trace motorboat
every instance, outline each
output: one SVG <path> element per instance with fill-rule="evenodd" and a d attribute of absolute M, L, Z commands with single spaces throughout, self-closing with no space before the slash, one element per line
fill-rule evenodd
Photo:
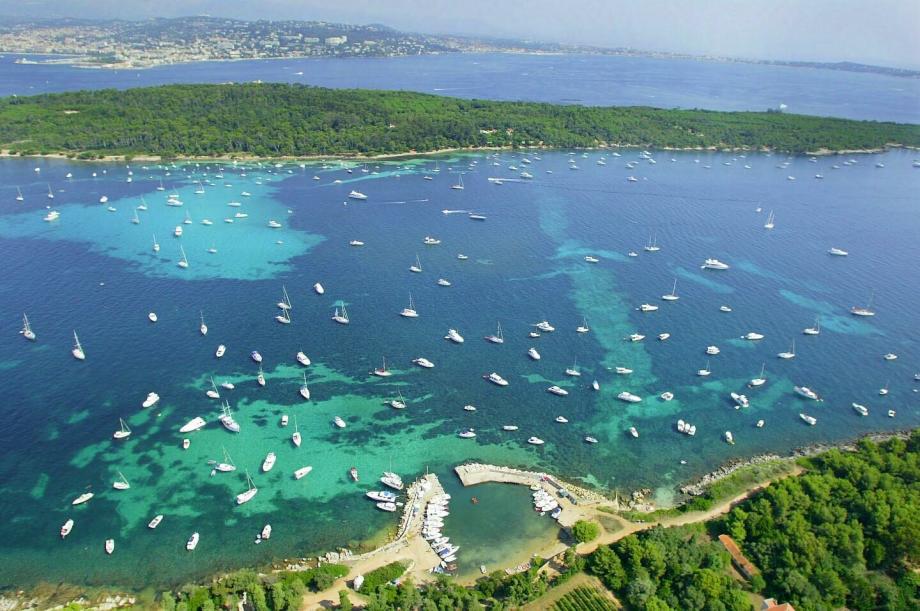
<path fill-rule="evenodd" d="M 463 410 L 469 412 L 473 412 L 477 411 L 477 409 L 474 405 L 468 404 L 463 407 Z"/>
<path fill-rule="evenodd" d="M 533 436 L 529 438 L 528 437 L 527 443 L 533 445 L 542 445 L 545 443 L 543 439 Z"/>
<path fill-rule="evenodd" d="M 585 442 L 591 444 L 597 444 L 598 440 L 595 438 L 591 436 L 587 436 L 583 438 Z"/>
<path fill-rule="evenodd" d="M 743 339 L 751 341 L 756 341 L 764 339 L 764 335 L 756 332 L 750 332 L 742 336 L 742 340 Z"/>
<path fill-rule="evenodd" d="M 519 427 L 515 425 L 503 425 L 502 428 L 505 431 L 511 432 L 519 430 Z"/>
<path fill-rule="evenodd" d="M 222 358 L 224 355 L 226 351 L 226 346 L 222 344 L 220 344 L 216 350 L 215 353 L 215 357 L 218 358 Z"/>
<path fill-rule="evenodd" d="M 646 312 L 653 312 L 658 310 L 660 306 L 643 303 L 637 308 L 637 311 Z"/>
<path fill-rule="evenodd" d="M 147 525 L 149 529 L 156 529 L 157 527 L 162 521 L 164 517 L 162 514 L 157 514 Z"/>
<path fill-rule="evenodd" d="M 671 392 L 669 391 L 665 391 L 659 395 L 660 399 L 664 401 L 672 401 L 675 395 Z"/>
<path fill-rule="evenodd" d="M 333 422 L 336 427 L 341 429 L 346 428 L 347 424 L 340 416 L 336 416 L 333 418 Z"/>
<path fill-rule="evenodd" d="M 196 431 L 202 428 L 206 425 L 206 421 L 200 417 L 196 417 L 191 420 L 184 425 L 179 429 L 179 432 L 184 434 Z"/>
<path fill-rule="evenodd" d="M 438 286 L 447 287 L 453 286 L 452 285 L 452 283 L 448 280 L 444 278 L 439 278 L 436 282 Z"/>
<path fill-rule="evenodd" d="M 411 362 L 421 367 L 426 368 L 433 368 L 434 364 L 426 358 L 422 357 L 418 357 Z"/>
<path fill-rule="evenodd" d="M 154 392 L 150 392 L 145 399 L 142 404 L 142 408 L 149 408 L 156 404 L 160 400 L 160 396 Z"/>
<path fill-rule="evenodd" d="M 568 391 L 556 385 L 554 385 L 547 388 L 547 392 L 559 396 L 566 396 L 569 394 Z"/>
<path fill-rule="evenodd" d="M 274 219 L 270 219 L 268 222 L 268 227 L 271 228 L 281 228 L 282 224 Z"/>
<path fill-rule="evenodd" d="M 492 372 L 489 374 L 482 377 L 486 379 L 496 385 L 504 387 L 509 385 L 509 382 L 496 372 Z"/>
<path fill-rule="evenodd" d="M 640 342 L 644 340 L 646 336 L 638 333 L 634 333 L 629 335 L 627 339 L 631 342 Z"/>
<path fill-rule="evenodd" d="M 897 359 L 898 357 L 896 354 L 892 353 L 885 353 L 887 354 L 883 355 L 883 359 L 887 361 L 893 361 Z"/>
<path fill-rule="evenodd" d="M 90 492 L 84 492 L 77 497 L 72 501 L 72 505 L 76 506 L 87 502 L 94 497 L 94 493 Z"/>
<path fill-rule="evenodd" d="M 659 341 L 664 341 L 668 340 L 671 336 L 671 334 L 667 332 L 662 332 L 664 333 L 661 333 L 657 336 Z"/>
<path fill-rule="evenodd" d="M 800 413 L 799 415 L 801 419 L 807 423 L 808 425 L 813 426 L 815 425 L 817 421 L 816 418 L 804 413 Z"/>
<path fill-rule="evenodd" d="M 807 399 L 818 401 L 822 401 L 818 394 L 811 389 L 807 387 L 801 386 L 794 386 L 794 392 L 799 395 Z"/>
<path fill-rule="evenodd" d="M 833 247 L 828 250 L 828 254 L 835 256 L 839 256 L 844 257 L 849 255 L 848 251 L 843 250 L 839 248 Z"/>
<path fill-rule="evenodd" d="M 258 351 L 254 350 L 250 352 L 250 358 L 256 363 L 261 363 L 263 359 L 262 355 L 258 352 Z"/>
<path fill-rule="evenodd" d="M 187 551 L 194 551 L 198 544 L 200 539 L 200 536 L 198 532 L 194 532 L 187 541 L 186 546 Z"/>
<path fill-rule="evenodd" d="M 594 380 L 591 385 L 592 389 L 596 391 L 598 391 L 600 390 L 600 386 L 598 381 L 596 380 Z"/>
<path fill-rule="evenodd" d="M 430 236 L 425 236 L 424 240 L 423 238 L 423 243 L 426 245 L 437 245 L 441 244 L 441 240 L 438 239 Z"/>
<path fill-rule="evenodd" d="M 730 395 L 732 399 L 738 406 L 742 408 L 746 408 L 750 406 L 749 399 L 743 394 L 736 393 L 731 391 Z"/>
<path fill-rule="evenodd" d="M 725 442 L 731 445 L 734 445 L 735 443 L 733 435 L 730 431 L 725 431 L 724 436 Z"/>
<path fill-rule="evenodd" d="M 636 403 L 642 401 L 641 397 L 638 396 L 627 391 L 623 391 L 616 396 L 619 400 L 631 403 Z"/>
<path fill-rule="evenodd" d="M 600 259 L 594 256 L 588 255 L 587 255 L 583 258 L 586 262 L 594 264 L 599 263 Z"/>
<path fill-rule="evenodd" d="M 721 305 L 719 309 L 721 312 L 726 313 L 730 313 L 733 311 L 731 307 L 727 305 Z"/>
<path fill-rule="evenodd" d="M 349 245 L 353 247 L 363 247 L 366 243 L 360 240 L 354 239 L 349 241 Z"/>
<path fill-rule="evenodd" d="M 729 265 L 717 259 L 713 258 L 707 258 L 704 263 L 701 267 L 702 269 L 719 270 L 727 270 L 731 267 Z"/>
<path fill-rule="evenodd" d="M 706 347 L 706 354 L 709 355 L 716 355 L 720 354 L 720 350 L 717 346 L 713 345 Z"/>
<path fill-rule="evenodd" d="M 544 320 L 535 324 L 534 327 L 543 332 L 551 332 L 555 331 L 555 327 L 552 326 L 548 321 Z"/>
<path fill-rule="evenodd" d="M 369 196 L 356 190 L 353 190 L 349 193 L 348 198 L 356 200 L 367 200 Z"/>
<path fill-rule="evenodd" d="M 457 255 L 457 259 L 460 260 L 468 260 L 469 257 L 466 255 L 461 253 Z"/>
<path fill-rule="evenodd" d="M 852 407 L 859 415 L 864 416 L 868 416 L 869 412 L 865 406 L 858 403 L 852 402 Z"/>
<path fill-rule="evenodd" d="M 258 537 L 257 542 L 262 541 L 269 540 L 271 536 L 272 532 L 272 527 L 270 524 L 266 524 L 261 531 Z"/>
<path fill-rule="evenodd" d="M 628 431 L 630 435 L 634 438 L 638 438 L 639 434 L 636 428 L 634 427 L 629 427 Z"/>
<path fill-rule="evenodd" d="M 454 329 L 449 329 L 448 333 L 444 338 L 461 345 L 464 341 L 464 338 Z"/>
<path fill-rule="evenodd" d="M 628 375 L 634 372 L 633 371 L 633 370 L 629 368 L 620 366 L 616 366 L 615 368 L 615 372 L 620 375 Z"/>
<path fill-rule="evenodd" d="M 305 466 L 298 469 L 294 472 L 294 476 L 297 480 L 301 479 L 307 475 L 312 471 L 312 466 Z"/>
<path fill-rule="evenodd" d="M 114 553 L 115 547 L 115 543 L 114 539 L 106 539 L 104 546 L 105 552 L 110 555 Z"/>
<path fill-rule="evenodd" d="M 303 351 L 299 351 L 296 355 L 296 359 L 299 364 L 305 367 L 311 365 L 311 360 L 307 357 Z"/>
<path fill-rule="evenodd" d="M 325 290 L 323 286 L 320 282 L 316 282 L 313 286 L 315 293 L 319 295 L 323 295 L 325 292 Z"/>
<path fill-rule="evenodd" d="M 261 468 L 263 472 L 268 472 L 274 467 L 276 460 L 276 456 L 274 452 L 269 452 L 263 461 Z"/>
<path fill-rule="evenodd" d="M 528 349 L 527 354 L 532 360 L 539 360 L 541 359 L 541 355 L 539 353 L 535 348 L 532 347 Z"/>
<path fill-rule="evenodd" d="M 569 422 L 569 420 L 563 416 L 560 415 L 555 418 L 555 422 L 559 423 L 564 424 Z"/>

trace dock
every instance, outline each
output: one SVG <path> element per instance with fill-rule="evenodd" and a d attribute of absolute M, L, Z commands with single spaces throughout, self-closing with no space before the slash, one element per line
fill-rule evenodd
<path fill-rule="evenodd" d="M 541 472 L 527 471 L 507 467 L 475 463 L 470 463 L 456 466 L 454 470 L 464 487 L 490 482 L 515 484 L 529 486 L 537 485 L 545 489 L 552 494 L 565 498 L 575 505 L 589 505 L 608 501 L 603 496 L 580 487 L 564 482 L 553 476 Z"/>

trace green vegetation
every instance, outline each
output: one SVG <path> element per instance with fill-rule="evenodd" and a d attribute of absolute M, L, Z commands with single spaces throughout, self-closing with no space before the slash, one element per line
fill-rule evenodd
<path fill-rule="evenodd" d="M 597 523 L 584 520 L 577 520 L 572 528 L 572 532 L 575 539 L 578 543 L 583 543 L 591 541 L 597 538 L 600 533 L 600 528 Z"/>
<path fill-rule="evenodd" d="M 844 607 L 856 610 L 883 609 L 895 610 L 920 609 L 920 576 L 916 570 L 920 555 L 920 433 L 915 432 L 908 441 L 893 439 L 880 445 L 866 441 L 859 442 L 858 452 L 830 451 L 807 461 L 809 472 L 799 478 L 788 478 L 772 485 L 754 499 L 736 508 L 716 526 L 731 535 L 751 561 L 762 570 L 766 594 L 791 603 L 801 611 L 834 609 Z"/>
<path fill-rule="evenodd" d="M 415 93 L 356 90 L 334 90 L 286 84 L 225 84 L 221 85 L 172 85 L 140 89 L 87 91 L 0 99 L 0 147 L 22 154 L 62 153 L 88 158 L 109 155 L 210 156 L 292 156 L 409 153 L 449 148 L 530 146 L 587 147 L 602 145 L 689 148 L 693 147 L 768 148 L 788 152 L 882 148 L 889 144 L 920 146 L 920 125 L 859 121 L 762 112 L 725 112 L 624 107 L 611 108 L 457 99 Z"/>
<path fill-rule="evenodd" d="M 730 557 L 720 545 L 711 541 L 702 531 L 702 527 L 656 528 L 620 540 L 609 546 L 601 546 L 588 557 L 588 570 L 599 577 L 603 583 L 631 608 L 658 611 L 689 609 L 717 609 L 727 611 L 749 611 L 751 605 L 740 586 L 726 570 L 730 563 Z"/>
<path fill-rule="evenodd" d="M 405 573 L 407 566 L 401 562 L 396 561 L 374 570 L 364 576 L 364 582 L 359 590 L 363 593 L 369 593 L 373 592 L 382 586 L 394 581 L 400 577 Z"/>
<path fill-rule="evenodd" d="M 348 568 L 341 565 L 327 564 L 316 568 L 295 572 L 284 572 L 268 576 L 259 575 L 253 571 L 245 570 L 230 574 L 208 586 L 190 586 L 176 593 L 165 592 L 160 596 L 159 606 L 166 611 L 210 611 L 223 608 L 235 608 L 244 595 L 255 611 L 298 611 L 304 594 L 309 590 L 320 591 L 330 587 L 335 580 L 348 574 Z"/>
<path fill-rule="evenodd" d="M 570 592 L 557 601 L 553 607 L 555 611 L 614 611 L 615 607 L 611 601 L 595 588 L 587 586 L 581 586 Z"/>

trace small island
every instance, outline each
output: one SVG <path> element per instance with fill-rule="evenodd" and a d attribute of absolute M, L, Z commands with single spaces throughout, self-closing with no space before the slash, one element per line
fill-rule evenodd
<path fill-rule="evenodd" d="M 407 155 L 460 149 L 637 147 L 665 149 L 773 151 L 792 154 L 846 153 L 920 146 L 920 125 L 807 116 L 774 112 L 729 112 L 628 107 L 594 107 L 540 103 L 467 100 L 409 92 L 329 89 L 299 85 L 251 83 L 243 84 L 174 85 L 124 90 L 84 91 L 0 99 L 0 147 L 6 155 L 60 155 L 78 159 L 129 158 L 303 158 L 338 156 L 367 157 Z"/>

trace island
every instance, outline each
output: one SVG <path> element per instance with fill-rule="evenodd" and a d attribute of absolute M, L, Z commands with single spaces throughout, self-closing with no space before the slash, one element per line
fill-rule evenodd
<path fill-rule="evenodd" d="M 78 159 L 127 158 L 302 158 L 340 156 L 365 157 L 407 155 L 460 149 L 641 147 L 662 149 L 772 151 L 793 154 L 847 153 L 920 146 L 920 125 L 808 116 L 775 112 L 730 112 L 639 107 L 601 107 L 461 99 L 409 92 L 319 88 L 295 84 L 246 83 L 240 84 L 172 85 L 124 90 L 82 91 L 0 99 L 0 150 L 7 155 L 62 155 Z"/>

